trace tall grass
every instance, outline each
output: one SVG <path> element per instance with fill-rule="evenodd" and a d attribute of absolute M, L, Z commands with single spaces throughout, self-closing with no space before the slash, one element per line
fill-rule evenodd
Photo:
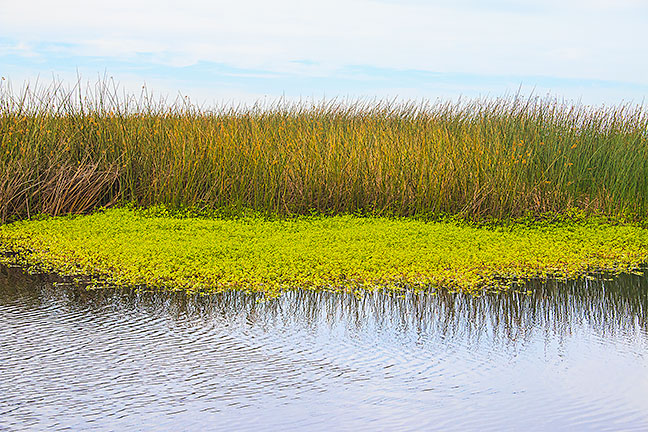
<path fill-rule="evenodd" d="M 0 89 L 0 220 L 29 217 L 38 213 L 59 214 L 85 212 L 94 208 L 128 202 L 145 206 L 157 204 L 238 211 L 247 208 L 275 214 L 333 213 L 359 212 L 386 215 L 430 215 L 446 213 L 475 218 L 504 218 L 574 209 L 646 219 L 648 206 L 648 114 L 640 106 L 593 107 L 566 104 L 550 99 L 512 97 L 452 103 L 326 102 L 311 104 L 276 103 L 269 106 L 201 108 L 182 98 L 170 103 L 143 93 L 138 96 L 124 94 L 109 80 L 96 85 L 67 88 L 60 84 L 14 91 L 3 80 Z"/>

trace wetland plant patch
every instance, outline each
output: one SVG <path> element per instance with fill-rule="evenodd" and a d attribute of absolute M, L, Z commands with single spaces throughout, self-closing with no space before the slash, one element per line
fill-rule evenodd
<path fill-rule="evenodd" d="M 4 261 L 70 276 L 92 278 L 100 285 L 141 286 L 198 292 L 213 292 L 234 289 L 263 292 L 271 296 L 288 289 L 364 290 L 377 288 L 406 289 L 433 289 L 440 286 L 467 291 L 506 288 L 517 280 L 533 277 L 547 278 L 551 277 L 570 278 L 598 271 L 629 271 L 648 258 L 648 230 L 637 226 L 589 221 L 552 223 L 510 224 L 505 226 L 481 227 L 455 221 L 426 221 L 409 218 L 360 217 L 348 215 L 283 218 L 245 217 L 236 218 L 174 217 L 161 212 L 116 208 L 83 216 L 52 217 L 16 222 L 0 226 L 0 244 L 6 253 Z"/>
<path fill-rule="evenodd" d="M 87 213 L 99 208 L 131 203 L 136 205 L 220 209 L 236 214 L 242 209 L 287 216 L 319 213 L 332 215 L 354 213 L 378 216 L 423 216 L 448 214 L 477 219 L 506 219 L 576 208 L 591 215 L 601 214 L 640 221 L 648 216 L 648 114 L 643 106 L 592 107 L 536 98 L 480 99 L 454 103 L 335 102 L 300 104 L 278 102 L 266 106 L 206 108 L 183 102 L 171 104 L 145 96 L 122 95 L 108 82 L 74 88 L 29 86 L 17 93 L 0 82 L 0 221 L 5 222 L 42 214 L 57 215 Z"/>

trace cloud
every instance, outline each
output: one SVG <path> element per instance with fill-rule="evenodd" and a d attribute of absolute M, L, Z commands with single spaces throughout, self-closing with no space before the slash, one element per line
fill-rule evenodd
<path fill-rule="evenodd" d="M 13 55 L 25 58 L 35 58 L 39 57 L 39 53 L 34 49 L 32 45 L 24 42 L 11 43 L 5 42 L 7 43 L 0 43 L 0 56 L 6 56 Z"/>

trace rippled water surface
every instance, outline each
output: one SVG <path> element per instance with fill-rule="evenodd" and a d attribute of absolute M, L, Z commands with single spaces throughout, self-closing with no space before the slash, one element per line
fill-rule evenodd
<path fill-rule="evenodd" d="M 106 290 L 90 291 L 48 283 L 43 277 L 28 276 L 6 267 L 0 277 L 0 430 L 255 430 L 648 430 L 648 278 L 628 275 L 613 281 L 583 281 L 566 284 L 529 284 L 530 295 L 517 293 L 476 298 L 439 292 L 435 294 L 409 294 L 401 298 L 376 293 L 357 299 L 349 295 L 296 291 L 272 301 L 260 302 L 258 297 L 237 293 L 200 297 L 177 294 Z"/>

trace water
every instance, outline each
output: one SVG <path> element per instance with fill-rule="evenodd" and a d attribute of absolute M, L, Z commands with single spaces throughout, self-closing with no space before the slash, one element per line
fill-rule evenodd
<path fill-rule="evenodd" d="M 409 294 L 402 298 L 377 293 L 358 299 L 344 294 L 293 292 L 273 301 L 259 302 L 257 297 L 235 293 L 202 297 L 164 293 L 140 293 L 121 290 L 88 291 L 49 283 L 44 277 L 28 276 L 6 267 L 0 276 L 0 430 L 393 430 L 648 430 L 648 278 L 628 275 L 613 281 L 580 281 L 571 283 L 529 284 L 531 295 L 517 293 L 476 298 L 440 292 L 436 294 Z"/>

